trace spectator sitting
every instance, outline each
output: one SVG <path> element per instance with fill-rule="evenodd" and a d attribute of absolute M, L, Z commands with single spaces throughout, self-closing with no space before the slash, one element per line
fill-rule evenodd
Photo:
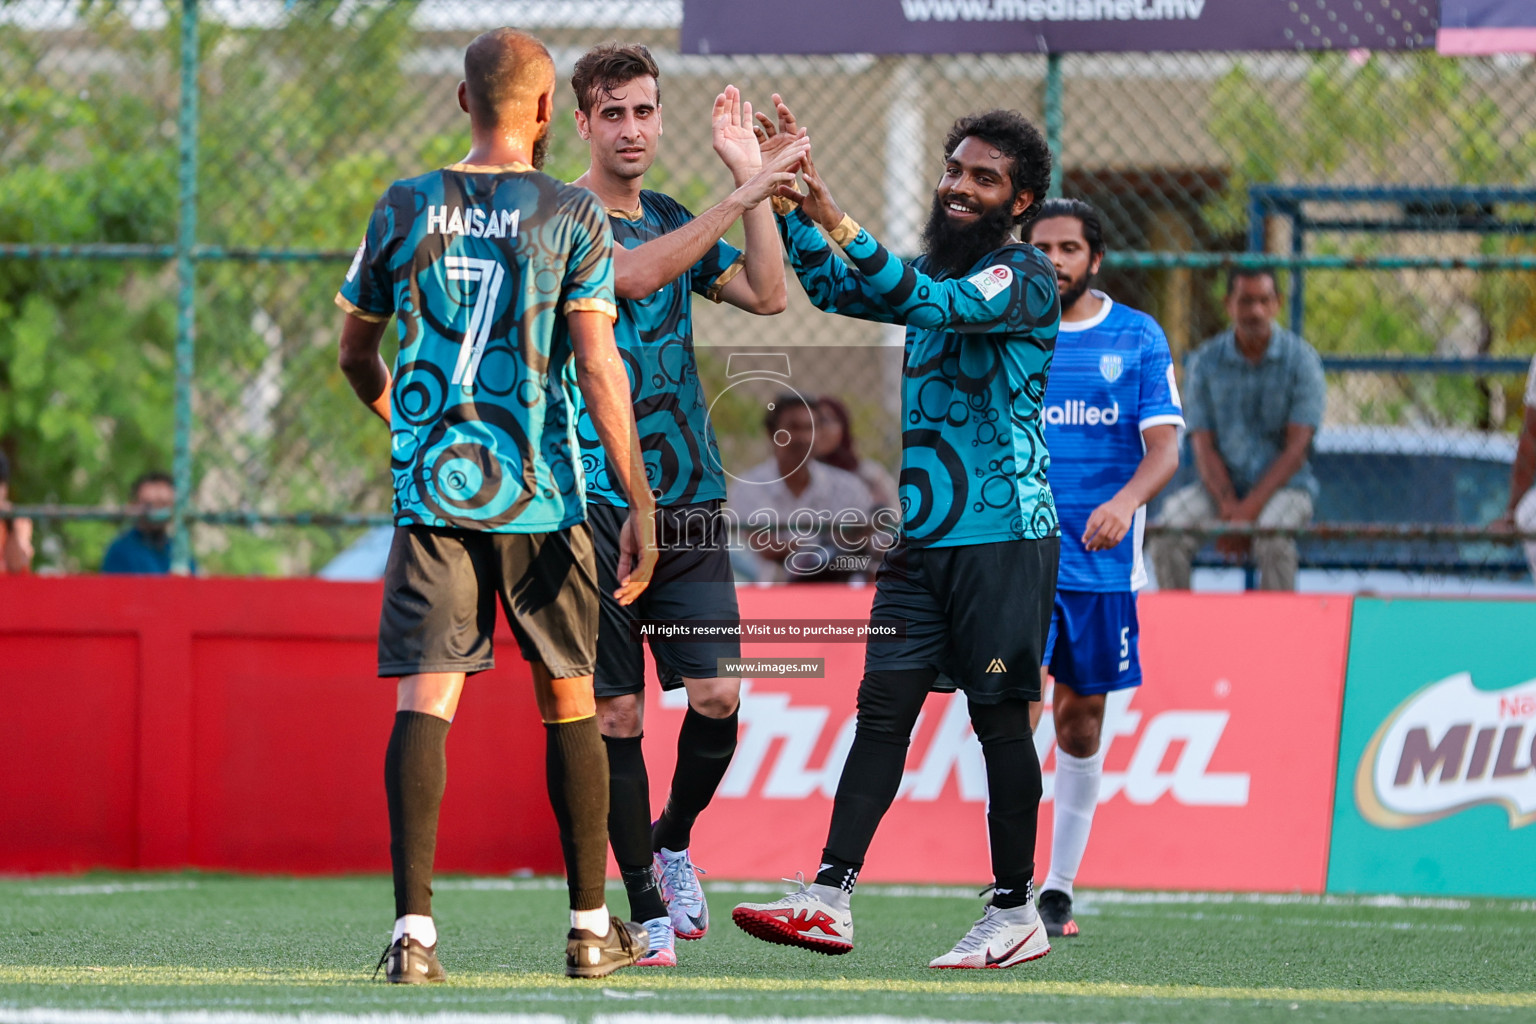
<path fill-rule="evenodd" d="M 900 508 L 896 483 L 886 468 L 875 460 L 859 457 L 856 451 L 849 411 L 841 400 L 828 396 L 823 396 L 815 402 L 815 436 L 813 454 L 817 460 L 854 474 L 864 482 L 877 508 Z"/>
<path fill-rule="evenodd" d="M 1533 358 L 1528 375 L 1524 398 L 1523 424 L 1511 473 L 1511 489 L 1509 502 L 1505 512 L 1494 524 L 1497 529 L 1517 529 L 1524 534 L 1536 532 L 1536 460 L 1536 358 Z M 1525 552 L 1532 576 L 1536 578 L 1536 541 L 1525 542 Z"/>
<path fill-rule="evenodd" d="M 867 568 L 867 545 L 873 501 L 866 485 L 856 475 L 810 457 L 816 433 L 812 407 L 794 393 L 780 394 L 770 406 L 764 422 L 770 442 L 771 458 L 736 477 L 728 499 L 743 533 L 760 560 L 758 579 L 835 581 L 849 579 Z"/>
<path fill-rule="evenodd" d="M 1202 527 L 1220 522 L 1282 528 L 1302 527 L 1311 521 L 1318 486 L 1307 462 L 1312 440 L 1323 419 L 1326 385 L 1320 356 L 1303 338 L 1273 322 L 1280 303 L 1273 271 L 1262 268 L 1237 268 L 1228 278 L 1226 309 L 1234 327 L 1202 343 L 1189 363 L 1184 406 L 1190 443 L 1201 481 L 1171 494 L 1157 523 L 1167 527 Z M 1293 537 L 1219 537 L 1217 549 L 1233 561 L 1252 553 L 1259 570 L 1259 590 L 1294 591 L 1299 557 Z M 1148 543 L 1148 554 L 1163 589 L 1190 589 L 1191 563 L 1202 541 L 1192 536 L 1159 536 Z"/>
<path fill-rule="evenodd" d="M 169 521 L 141 515 L 139 520 L 115 539 L 106 552 L 101 571 L 108 574 L 166 574 L 170 572 L 172 547 Z M 175 501 L 174 480 L 162 470 L 143 473 L 132 485 L 133 509 L 141 514 L 171 509 Z"/>
<path fill-rule="evenodd" d="M 32 543 L 33 526 L 31 519 L 24 518 L 0 519 L 0 574 L 29 572 L 34 553 Z M 10 509 L 9 490 L 10 470 L 9 461 L 0 452 L 0 509 Z"/>

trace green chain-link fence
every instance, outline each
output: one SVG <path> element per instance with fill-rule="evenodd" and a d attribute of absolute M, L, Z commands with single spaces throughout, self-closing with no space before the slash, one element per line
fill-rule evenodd
<path fill-rule="evenodd" d="M 563 76 L 586 47 L 615 38 L 647 43 L 661 63 L 666 132 L 650 183 L 699 210 L 725 195 L 730 179 L 708 143 L 712 97 L 729 81 L 762 109 L 780 91 L 811 130 L 820 166 L 846 207 L 897 251 L 916 252 L 948 126 L 963 112 L 1013 106 L 1045 125 L 1060 151 L 1061 190 L 1102 208 L 1110 251 L 1101 287 L 1160 318 L 1179 358 L 1223 326 L 1223 267 L 1267 254 L 1281 261 L 1288 315 L 1330 362 L 1328 412 L 1319 447 L 1340 454 L 1338 474 L 1352 487 L 1320 521 L 1479 528 L 1503 508 L 1525 373 L 1536 339 L 1536 65 L 1526 58 L 1450 59 L 1427 53 L 734 57 L 679 54 L 680 2 L 366 2 L 0 0 L 0 445 L 13 463 L 12 500 L 38 514 L 38 568 L 93 571 L 140 471 L 174 466 L 181 488 L 177 517 L 202 572 L 312 573 L 389 510 L 387 433 L 359 406 L 337 369 L 334 293 L 376 197 L 390 180 L 451 162 L 468 150 L 468 125 L 453 96 L 467 40 L 498 23 L 529 29 L 548 43 Z M 899 351 L 881 328 L 816 313 L 792 285 L 790 310 L 770 320 L 719 307 L 699 310 L 697 329 L 706 388 L 727 389 L 725 349 L 790 346 L 796 386 L 846 399 L 863 453 L 896 466 Z M 764 457 L 758 407 L 735 393 L 714 409 L 728 468 Z M 1454 543 L 1457 572 L 1520 573 L 1516 546 Z M 566 116 L 556 124 L 547 171 L 569 180 L 585 167 L 586 153 Z M 1400 564 L 1403 540 L 1353 546 L 1359 564 Z"/>

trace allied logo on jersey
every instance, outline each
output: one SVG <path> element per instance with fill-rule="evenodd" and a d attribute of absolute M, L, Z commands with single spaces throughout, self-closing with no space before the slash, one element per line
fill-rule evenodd
<path fill-rule="evenodd" d="M 1110 406 L 1097 407 L 1080 400 L 1069 400 L 1064 403 L 1049 405 L 1044 408 L 1044 420 L 1049 425 L 1098 425 L 1113 426 L 1119 422 L 1120 414 L 1118 402 L 1112 402 Z"/>
<path fill-rule="evenodd" d="M 1499 692 L 1476 689 L 1469 672 L 1461 672 L 1423 688 L 1398 707 L 1377 730 L 1361 758 L 1355 781 L 1356 802 L 1364 819 L 1380 827 L 1399 829 L 1430 823 L 1481 803 L 1504 807 L 1512 830 L 1536 823 L 1536 678 Z"/>
<path fill-rule="evenodd" d="M 1007 669 L 1003 662 L 998 658 L 993 658 L 989 664 L 986 671 L 987 674 L 1006 673 Z"/>
<path fill-rule="evenodd" d="M 1011 285 L 1013 278 L 1013 273 L 1010 267 L 997 264 L 966 279 L 980 291 L 984 300 L 990 300 Z"/>
<path fill-rule="evenodd" d="M 1113 383 L 1121 377 L 1124 371 L 1124 364 L 1123 357 L 1117 353 L 1102 354 L 1099 363 L 1099 371 L 1106 382 Z"/>

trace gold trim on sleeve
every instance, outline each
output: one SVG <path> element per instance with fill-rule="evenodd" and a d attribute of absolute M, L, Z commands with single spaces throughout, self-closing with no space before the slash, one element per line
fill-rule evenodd
<path fill-rule="evenodd" d="M 738 256 L 736 260 L 719 274 L 712 285 L 706 291 L 706 297 L 716 303 L 722 302 L 721 294 L 725 286 L 739 274 L 744 269 L 745 253 Z"/>
<path fill-rule="evenodd" d="M 773 210 L 777 215 L 786 217 L 799 208 L 798 205 L 791 200 L 780 196 L 772 196 L 770 202 Z"/>
<path fill-rule="evenodd" d="M 845 214 L 840 222 L 829 233 L 832 241 L 840 246 L 845 247 L 857 237 L 861 230 L 860 225 L 849 216 Z"/>
<path fill-rule="evenodd" d="M 362 309 L 347 299 L 342 294 L 337 293 L 334 300 L 335 304 L 348 314 L 365 321 L 376 323 L 386 323 L 390 318 L 389 314 L 382 315 L 369 312 Z"/>
<path fill-rule="evenodd" d="M 463 163 L 457 163 L 445 166 L 445 170 L 473 173 L 499 173 L 512 172 L 523 173 L 535 170 L 532 166 L 521 162 L 512 162 L 507 164 L 495 165 L 482 165 Z"/>
<path fill-rule="evenodd" d="M 563 314 L 567 316 L 571 313 L 589 311 L 602 313 L 614 320 L 618 320 L 618 311 L 615 303 L 600 298 L 579 298 L 570 300 L 563 306 Z"/>

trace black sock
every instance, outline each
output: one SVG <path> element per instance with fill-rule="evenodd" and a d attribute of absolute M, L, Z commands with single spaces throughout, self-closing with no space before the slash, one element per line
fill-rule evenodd
<path fill-rule="evenodd" d="M 617 737 L 603 736 L 609 763 L 610 793 L 608 820 L 609 839 L 624 882 L 630 906 L 631 919 L 642 922 L 668 915 L 652 869 L 651 828 L 648 777 L 642 750 L 642 737 Z"/>
<path fill-rule="evenodd" d="M 1039 804 L 1042 793 L 1041 769 L 1029 726 L 1027 701 L 1009 700 L 992 705 L 970 703 L 971 720 L 984 754 L 989 787 L 988 828 L 995 886 L 991 904 L 1003 910 L 1025 905 L 1031 898 Z"/>
<path fill-rule="evenodd" d="M 902 670 L 868 673 L 859 688 L 856 734 L 838 784 L 829 832 L 816 882 L 851 892 L 875 831 L 899 790 L 911 732 L 936 673 L 930 670 Z"/>
<path fill-rule="evenodd" d="M 684 851 L 691 844 L 691 829 L 699 814 L 706 808 L 727 771 L 737 743 L 739 708 L 726 718 L 715 719 L 700 714 L 689 706 L 679 733 L 677 761 L 667 802 L 652 834 L 652 850 Z"/>
<path fill-rule="evenodd" d="M 604 907 L 609 799 L 607 754 L 594 716 L 570 722 L 546 723 L 546 768 L 549 797 L 558 825 L 566 869 L 571 910 L 594 910 Z"/>
<path fill-rule="evenodd" d="M 408 914 L 431 916 L 431 884 L 438 816 L 446 779 L 446 737 L 451 723 L 433 715 L 409 711 L 398 711 L 387 747 L 384 776 L 391 838 L 390 847 L 397 918 Z"/>

